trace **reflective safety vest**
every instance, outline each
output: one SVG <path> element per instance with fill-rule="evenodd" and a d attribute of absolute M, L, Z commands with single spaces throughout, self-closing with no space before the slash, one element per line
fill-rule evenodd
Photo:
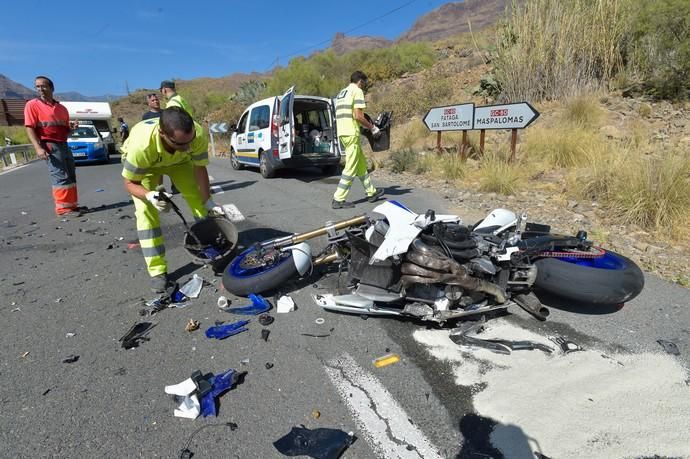
<path fill-rule="evenodd" d="M 193 118 L 193 114 L 190 106 L 184 98 L 178 94 L 169 99 L 166 105 L 166 109 L 174 106 L 178 106 L 184 110 Z"/>
<path fill-rule="evenodd" d="M 51 104 L 46 102 L 39 98 L 35 98 L 27 102 L 24 109 L 25 126 L 30 127 L 34 129 L 40 141 L 66 142 L 70 130 L 68 110 L 56 100 Z"/>
<path fill-rule="evenodd" d="M 358 135 L 360 131 L 360 126 L 358 121 L 354 117 L 354 108 L 364 109 L 366 107 L 363 90 L 355 83 L 351 83 L 336 96 L 335 104 L 336 118 L 336 125 L 338 136 L 351 136 Z"/>
<path fill-rule="evenodd" d="M 199 123 L 194 122 L 196 134 L 187 151 L 177 151 L 170 153 L 166 150 L 159 133 L 159 118 L 138 122 L 132 129 L 129 136 L 122 146 L 123 165 L 122 176 L 127 179 L 134 181 L 141 181 L 146 175 L 153 174 L 163 168 L 190 161 L 197 166 L 205 166 L 209 165 L 208 154 L 208 141 L 203 129 Z"/>

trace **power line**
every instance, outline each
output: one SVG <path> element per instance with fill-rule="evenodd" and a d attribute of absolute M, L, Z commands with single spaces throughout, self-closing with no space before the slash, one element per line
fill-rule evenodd
<path fill-rule="evenodd" d="M 350 29 L 344 32 L 344 35 L 348 34 L 363 27 L 392 14 L 395 12 L 416 2 L 418 0 L 411 0 L 381 15 L 369 20 Z M 328 39 L 317 43 L 283 56 L 278 56 L 276 59 L 276 63 L 281 58 L 288 58 L 302 53 L 320 46 L 324 44 L 328 43 L 332 40 Z"/>

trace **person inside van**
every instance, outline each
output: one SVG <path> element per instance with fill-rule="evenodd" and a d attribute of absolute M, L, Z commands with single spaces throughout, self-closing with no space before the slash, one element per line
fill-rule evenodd
<path fill-rule="evenodd" d="M 362 71 L 355 71 L 351 76 L 351 83 L 338 94 L 335 101 L 336 123 L 338 137 L 346 152 L 346 162 L 338 185 L 334 194 L 331 207 L 334 209 L 353 208 L 355 204 L 345 200 L 350 190 L 353 181 L 355 177 L 359 178 L 365 190 L 369 202 L 376 202 L 385 192 L 382 188 L 376 188 L 372 185 L 367 168 L 367 162 L 361 146 L 360 133 L 360 126 L 370 130 L 374 136 L 379 135 L 379 130 L 374 124 L 367 120 L 364 114 L 365 103 L 363 90 L 368 84 L 368 77 Z"/>

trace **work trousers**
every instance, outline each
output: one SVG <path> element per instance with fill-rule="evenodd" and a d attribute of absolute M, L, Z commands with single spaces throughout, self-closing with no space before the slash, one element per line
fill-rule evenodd
<path fill-rule="evenodd" d="M 59 142 L 43 141 L 44 148 L 49 154 L 46 162 L 49 170 L 52 184 L 52 193 L 55 205 L 55 211 L 58 216 L 77 209 L 78 205 L 78 196 L 76 180 L 76 167 L 72 153 L 66 142 Z"/>
<path fill-rule="evenodd" d="M 339 139 L 346 152 L 346 162 L 337 188 L 334 194 L 333 199 L 340 202 L 345 201 L 352 185 L 353 180 L 358 176 L 368 197 L 376 193 L 376 188 L 372 185 L 367 168 L 367 163 L 366 158 L 362 150 L 359 135 L 354 136 L 341 136 Z"/>
<path fill-rule="evenodd" d="M 164 240 L 160 226 L 159 212 L 149 201 L 134 197 L 137 234 L 146 263 L 149 275 L 154 276 L 167 273 L 168 269 L 165 253 Z M 207 213 L 194 174 L 194 167 L 191 161 L 167 167 L 157 168 L 152 174 L 147 174 L 141 184 L 148 190 L 155 190 L 160 183 L 163 175 L 169 176 L 171 180 L 189 206 L 193 216 L 197 220 L 205 217 Z"/>

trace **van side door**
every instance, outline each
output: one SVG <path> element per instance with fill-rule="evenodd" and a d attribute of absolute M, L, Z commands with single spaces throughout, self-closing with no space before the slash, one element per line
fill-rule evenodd
<path fill-rule="evenodd" d="M 254 155 L 249 156 L 252 152 L 252 149 L 248 147 L 247 140 L 247 123 L 249 111 L 246 111 L 241 117 L 238 123 L 236 131 L 236 141 L 237 145 L 236 152 L 237 157 L 240 162 L 258 164 Z"/>
<path fill-rule="evenodd" d="M 279 158 L 284 159 L 291 158 L 292 156 L 295 135 L 294 130 L 294 117 L 293 113 L 294 97 L 294 85 L 282 96 L 280 104 L 279 131 Z"/>
<path fill-rule="evenodd" d="M 270 109 L 269 105 L 260 105 L 251 109 L 251 112 L 249 117 L 247 135 L 247 147 L 252 149 L 258 159 L 259 150 L 267 151 L 271 149 L 270 136 Z"/>
<path fill-rule="evenodd" d="M 335 151 L 342 156 L 344 155 L 344 149 L 342 149 L 339 139 L 337 129 L 336 116 L 335 109 L 336 105 L 335 100 L 336 99 L 332 98 L 329 101 L 329 111 L 331 119 L 332 130 L 333 134 L 333 140 Z"/>

